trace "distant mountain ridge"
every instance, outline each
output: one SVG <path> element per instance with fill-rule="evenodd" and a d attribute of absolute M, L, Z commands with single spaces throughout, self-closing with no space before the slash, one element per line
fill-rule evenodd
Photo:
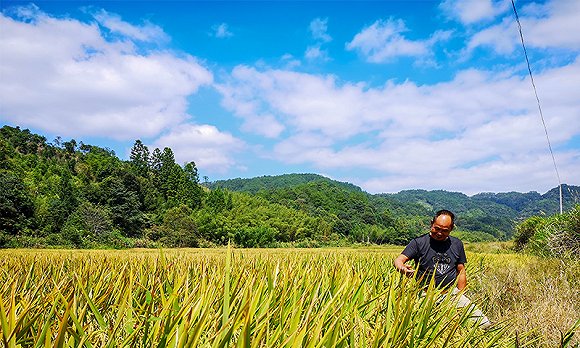
<path fill-rule="evenodd" d="M 525 193 L 515 192 L 507 192 L 493 193 L 489 192 L 479 193 L 472 196 L 468 196 L 462 193 L 439 190 L 428 191 L 426 190 L 405 190 L 395 194 L 378 194 L 381 196 L 388 196 L 393 198 L 402 202 L 421 202 L 436 206 L 446 206 L 459 212 L 464 211 L 466 207 L 476 207 L 482 205 L 493 203 L 511 209 L 525 217 L 533 215 L 543 214 L 550 215 L 559 212 L 559 188 L 556 187 L 543 194 L 533 191 Z M 580 203 L 580 186 L 576 186 L 563 184 L 562 187 L 564 210 L 569 210 L 576 204 Z"/>
<path fill-rule="evenodd" d="M 318 181 L 331 183 L 349 190 L 360 191 L 362 192 L 362 189 L 354 184 L 333 180 L 318 174 L 306 173 L 302 174 L 285 174 L 273 176 L 263 176 L 243 179 L 239 178 L 224 180 L 220 180 L 210 183 L 209 187 L 213 189 L 219 187 L 227 189 L 232 191 L 245 192 L 254 194 L 261 190 L 265 190 L 285 188 Z"/>
<path fill-rule="evenodd" d="M 296 208 L 296 201 L 311 203 L 309 210 L 324 209 L 336 211 L 336 207 L 320 207 L 314 202 L 322 200 L 312 198 L 314 190 L 321 190 L 328 194 L 335 196 L 333 201 L 340 201 L 345 206 L 342 211 L 350 211 L 351 218 L 356 215 L 348 205 L 359 205 L 362 216 L 370 211 L 391 211 L 395 216 L 412 218 L 419 216 L 430 216 L 435 210 L 448 209 L 457 213 L 458 217 L 457 225 L 461 230 L 482 233 L 483 239 L 487 235 L 499 239 L 506 239 L 511 237 L 515 223 L 533 215 L 551 215 L 559 211 L 559 187 L 554 188 L 543 194 L 533 191 L 525 193 L 513 192 L 492 193 L 485 192 L 470 196 L 463 193 L 440 190 L 405 190 L 395 193 L 369 194 L 357 186 L 350 183 L 341 182 L 316 174 L 285 174 L 277 176 L 265 176 L 256 178 L 223 180 L 211 183 L 210 187 L 261 195 L 272 201 Z M 576 204 L 580 204 L 580 186 L 562 185 L 565 211 L 569 210 Z M 358 201 L 350 202 L 345 198 L 349 193 L 357 195 Z"/>
<path fill-rule="evenodd" d="M 287 174 L 249 178 L 239 178 L 217 181 L 209 183 L 210 188 L 220 187 L 228 190 L 255 194 L 262 190 L 268 190 L 286 188 L 313 182 L 327 182 L 345 189 L 365 193 L 372 196 L 387 197 L 402 203 L 422 203 L 430 206 L 439 205 L 446 205 L 458 211 L 462 211 L 466 201 L 471 206 L 477 205 L 477 202 L 492 202 L 529 215 L 540 214 L 552 214 L 559 211 L 559 188 L 555 187 L 543 194 L 533 191 L 522 193 L 513 191 L 496 193 L 490 192 L 484 192 L 469 196 L 463 193 L 443 190 L 427 190 L 421 189 L 403 190 L 397 193 L 381 193 L 373 195 L 367 193 L 358 186 L 347 182 L 337 181 L 318 174 L 305 173 Z M 562 184 L 564 210 L 568 210 L 576 204 L 580 203 L 580 186 Z"/>

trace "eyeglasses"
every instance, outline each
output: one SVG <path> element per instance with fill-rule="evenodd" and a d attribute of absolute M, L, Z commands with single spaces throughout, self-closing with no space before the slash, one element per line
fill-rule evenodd
<path fill-rule="evenodd" d="M 432 225 L 432 227 L 431 227 L 434 232 L 446 233 L 450 233 L 451 229 L 452 228 L 444 228 L 437 225 Z"/>

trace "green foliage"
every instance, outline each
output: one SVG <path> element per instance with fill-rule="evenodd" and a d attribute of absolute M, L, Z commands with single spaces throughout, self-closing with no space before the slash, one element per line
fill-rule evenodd
<path fill-rule="evenodd" d="M 14 157 L 14 150 L 10 144 L 5 140 L 1 138 L 0 139 L 0 170 L 6 170 L 11 169 L 12 166 L 10 162 L 10 159 Z"/>
<path fill-rule="evenodd" d="M 551 215 L 559 212 L 559 188 L 555 187 L 542 195 L 542 199 L 527 207 L 525 209 L 526 216 L 538 215 L 539 214 Z M 565 211 L 573 209 L 576 204 L 580 203 L 580 187 L 562 184 L 562 191 L 563 207 Z"/>
<path fill-rule="evenodd" d="M 54 177 L 58 182 L 48 199 L 48 213 L 46 216 L 46 225 L 49 232 L 56 233 L 60 231 L 69 216 L 76 208 L 79 202 L 78 193 L 73 184 L 73 179 L 71 174 L 68 170 L 63 169 L 60 177 Z"/>
<path fill-rule="evenodd" d="M 130 154 L 130 160 L 133 171 L 138 175 L 146 177 L 149 173 L 149 167 L 150 155 L 149 150 L 138 138 L 135 142 Z"/>
<path fill-rule="evenodd" d="M 234 242 L 238 245 L 244 247 L 264 247 L 269 246 L 273 242 L 277 232 L 274 228 L 270 227 L 257 226 L 255 227 L 249 227 L 238 229 L 234 234 Z"/>
<path fill-rule="evenodd" d="M 192 160 L 182 165 L 176 163 L 173 151 L 169 148 L 149 150 L 139 139 L 134 142 L 128 161 L 121 160 L 109 149 L 57 137 L 53 143 L 47 143 L 45 138 L 16 127 L 3 126 L 0 130 L 0 247 L 36 246 L 109 247 L 140 246 L 160 246 L 177 247 L 233 244 L 246 247 L 290 245 L 320 246 L 368 243 L 379 244 L 403 244 L 428 230 L 430 218 L 435 211 L 442 208 L 451 209 L 458 214 L 456 235 L 468 241 L 506 240 L 512 236 L 515 221 L 536 211 L 551 211 L 554 207 L 554 189 L 542 196 L 534 192 L 523 194 L 513 192 L 501 194 L 484 193 L 470 197 L 458 192 L 411 190 L 393 194 L 370 195 L 353 184 L 335 181 L 316 174 L 293 174 L 221 181 L 200 185 L 198 169 Z M 540 240 L 541 234 L 521 228 L 518 238 L 523 246 L 529 239 Z M 565 198 L 579 199 L 580 188 L 563 185 Z"/>
<path fill-rule="evenodd" d="M 217 213 L 232 209 L 233 207 L 231 194 L 226 190 L 220 189 L 222 188 L 217 188 L 217 189 L 210 191 L 205 201 L 205 205 L 207 208 L 215 213 Z"/>
<path fill-rule="evenodd" d="M 10 237 L 20 234 L 25 230 L 32 227 L 33 222 L 34 208 L 33 201 L 23 182 L 20 177 L 12 173 L 0 170 L 0 247 L 6 244 Z"/>
<path fill-rule="evenodd" d="M 516 250 L 522 250 L 528 245 L 530 241 L 535 235 L 537 231 L 541 230 L 546 221 L 544 217 L 535 216 L 527 219 L 522 222 L 516 226 L 516 231 L 514 241 L 515 246 Z"/>
<path fill-rule="evenodd" d="M 163 218 L 162 231 L 159 241 L 164 245 L 171 247 L 198 247 L 198 233 L 195 221 L 192 216 L 194 211 L 185 205 L 180 205 L 180 206 L 172 208 L 166 211 Z"/>
<path fill-rule="evenodd" d="M 484 232 L 474 231 L 469 231 L 455 230 L 452 235 L 466 242 L 491 242 L 496 240 L 494 236 L 490 234 Z"/>
<path fill-rule="evenodd" d="M 338 185 L 347 190 L 360 191 L 362 190 L 358 187 L 349 183 L 334 181 L 320 175 L 314 174 L 282 174 L 284 175 L 272 176 L 265 176 L 248 179 L 241 179 L 241 178 L 226 180 L 220 180 L 208 185 L 212 189 L 217 187 L 227 189 L 233 191 L 237 191 L 251 193 L 255 194 L 262 190 L 270 190 L 284 188 L 288 188 L 312 182 L 331 182 L 335 185 Z"/>
<path fill-rule="evenodd" d="M 141 203 L 138 192 L 139 188 L 139 184 L 135 176 L 128 172 L 120 173 L 122 177 L 112 175 L 103 180 L 98 186 L 99 188 L 98 203 L 109 207 L 113 221 L 126 236 L 133 237 L 138 237 L 141 233 L 144 220 L 143 214 L 141 210 Z"/>
<path fill-rule="evenodd" d="M 375 205 L 369 194 L 337 182 L 326 179 L 321 181 L 320 179 L 299 185 L 259 191 L 258 195 L 265 198 L 271 202 L 281 204 L 313 216 L 323 219 L 332 226 L 332 233 L 350 239 L 354 242 L 395 243 L 401 240 L 407 241 L 417 234 L 417 230 L 410 236 L 404 232 L 398 235 L 402 229 L 386 206 Z"/>
<path fill-rule="evenodd" d="M 75 211 L 69 216 L 62 230 L 62 234 L 64 241 L 68 241 L 72 246 L 81 248 L 85 247 L 89 247 L 97 245 L 107 245 L 113 234 L 113 223 L 111 217 L 111 213 L 108 208 L 96 205 L 85 201 L 79 205 Z"/>
<path fill-rule="evenodd" d="M 516 229 L 515 245 L 516 249 L 545 256 L 570 257 L 577 258 L 580 254 L 580 203 L 568 212 L 563 214 L 557 214 L 546 217 L 535 216 L 527 219 L 519 224 Z"/>
<path fill-rule="evenodd" d="M 175 234 L 181 230 L 171 228 L 169 221 L 173 208 L 186 205 L 190 210 L 200 208 L 204 195 L 194 162 L 187 163 L 183 168 L 176 164 L 171 149 L 156 150 L 150 155 L 149 149 L 138 139 L 132 150 L 130 161 L 121 161 L 111 150 L 81 143 L 73 139 L 65 141 L 58 137 L 53 144 L 47 143 L 46 139 L 19 128 L 5 126 L 0 129 L 0 200 L 1 219 L 0 246 L 43 246 L 50 245 L 83 247 L 128 247 L 135 241 L 135 245 L 151 245 L 143 237 L 144 231 L 159 229 L 165 232 L 172 245 L 192 245 L 196 244 L 187 240 L 176 242 Z"/>
<path fill-rule="evenodd" d="M 18 127 L 11 127 L 6 125 L 0 129 L 0 137 L 6 141 L 6 142 L 10 143 L 13 149 L 22 154 L 32 154 L 37 153 L 42 150 L 43 147 L 46 146 L 46 138 L 38 135 L 32 134 L 28 129 L 22 130 Z"/>

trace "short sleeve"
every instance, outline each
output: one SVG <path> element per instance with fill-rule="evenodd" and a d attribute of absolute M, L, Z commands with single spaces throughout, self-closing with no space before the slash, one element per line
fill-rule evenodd
<path fill-rule="evenodd" d="M 405 248 L 402 252 L 402 254 L 406 256 L 410 259 L 415 259 L 418 253 L 418 245 L 416 239 L 413 239 Z"/>
<path fill-rule="evenodd" d="M 458 247 L 459 250 L 457 264 L 465 264 L 467 261 L 463 243 L 459 240 Z"/>

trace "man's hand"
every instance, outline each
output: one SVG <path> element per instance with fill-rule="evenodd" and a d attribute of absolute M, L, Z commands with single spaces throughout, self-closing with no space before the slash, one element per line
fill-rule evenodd
<path fill-rule="evenodd" d="M 409 277 L 411 277 L 415 271 L 410 265 L 404 264 L 402 270 L 401 268 L 400 272 Z"/>
<path fill-rule="evenodd" d="M 467 283 L 467 279 L 466 275 L 465 266 L 464 264 L 458 264 L 457 267 L 458 276 L 457 277 L 457 287 L 459 290 L 463 290 L 466 287 Z"/>
<path fill-rule="evenodd" d="M 401 254 L 395 259 L 394 264 L 395 268 L 401 273 L 409 277 L 413 275 L 415 271 L 411 266 L 406 264 L 406 262 L 410 260 L 409 259 L 406 255 L 402 254 Z"/>

